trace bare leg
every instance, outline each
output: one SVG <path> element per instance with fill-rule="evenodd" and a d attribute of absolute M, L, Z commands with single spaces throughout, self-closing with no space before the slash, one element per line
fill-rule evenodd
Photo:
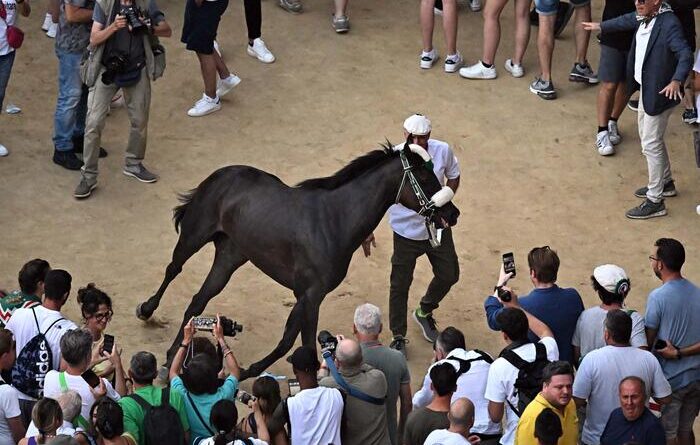
<path fill-rule="evenodd" d="M 422 36 L 423 51 L 428 52 L 432 51 L 433 47 L 432 41 L 434 25 L 434 14 L 433 10 L 434 6 L 434 0 L 421 0 L 420 7 L 420 20 Z"/>
<path fill-rule="evenodd" d="M 443 0 L 443 26 L 448 55 L 452 55 L 457 54 L 456 45 L 458 21 L 457 14 L 458 13 L 456 0 Z"/>
<path fill-rule="evenodd" d="M 216 89 L 217 83 L 216 78 L 217 72 L 217 68 L 214 56 L 211 54 L 196 53 L 200 63 L 200 67 L 204 83 L 205 94 L 211 98 L 216 98 Z"/>
<path fill-rule="evenodd" d="M 685 109 L 695 109 L 695 76 L 695 71 L 691 70 L 684 86 L 684 95 L 682 101 L 682 103 Z"/>
<path fill-rule="evenodd" d="M 500 42 L 500 36 L 501 32 L 500 25 L 500 16 L 508 0 L 491 0 L 486 2 L 483 13 L 484 22 L 483 33 L 484 40 L 483 47 L 482 62 L 489 64 L 493 64 L 495 59 L 496 52 Z"/>
<path fill-rule="evenodd" d="M 587 61 L 587 53 L 591 32 L 583 29 L 582 22 L 591 22 L 591 4 L 590 4 L 576 8 L 574 13 L 574 15 L 576 54 L 576 62 L 581 64 Z"/>
<path fill-rule="evenodd" d="M 538 46 L 538 54 L 541 73 L 541 78 L 546 81 L 551 81 L 551 67 L 554 44 L 554 28 L 556 17 L 556 15 L 551 15 L 547 16 L 539 15 Z"/>
<path fill-rule="evenodd" d="M 601 82 L 597 102 L 597 109 L 598 127 L 607 127 L 610 118 L 612 113 L 613 104 L 616 94 L 618 84 L 610 82 Z"/>
<path fill-rule="evenodd" d="M 626 87 L 625 82 L 621 82 L 617 84 L 617 88 L 615 94 L 614 102 L 612 107 L 611 118 L 615 119 L 619 118 L 626 107 L 627 102 L 629 98 Z"/>
<path fill-rule="evenodd" d="M 517 65 L 522 65 L 522 61 L 529 42 L 531 25 L 529 16 L 530 12 L 530 0 L 515 0 L 514 4 L 515 26 L 515 46 L 514 50 L 513 63 Z"/>
<path fill-rule="evenodd" d="M 223 60 L 215 50 L 212 54 L 215 64 L 217 73 L 221 79 L 225 79 L 229 77 L 231 73 Z"/>
<path fill-rule="evenodd" d="M 334 0 L 335 12 L 335 17 L 339 17 L 346 16 L 346 12 L 348 3 L 348 0 Z"/>

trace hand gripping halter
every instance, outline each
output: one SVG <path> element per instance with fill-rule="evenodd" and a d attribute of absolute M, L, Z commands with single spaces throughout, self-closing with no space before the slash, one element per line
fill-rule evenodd
<path fill-rule="evenodd" d="M 419 155 L 425 162 L 425 164 L 411 166 L 403 150 L 399 150 L 401 160 L 403 168 L 403 175 L 401 183 L 396 196 L 395 203 L 398 204 L 400 199 L 400 195 L 407 179 L 421 207 L 417 213 L 425 218 L 425 224 L 428 231 L 430 244 L 434 247 L 440 247 L 440 242 L 435 225 L 432 219 L 437 208 L 441 207 L 451 201 L 454 196 L 453 190 L 446 186 L 436 193 L 429 200 L 417 180 L 413 171 L 416 167 L 426 167 L 432 169 L 432 162 L 430 156 L 424 148 L 415 144 L 409 144 L 408 146 L 411 151 Z"/>

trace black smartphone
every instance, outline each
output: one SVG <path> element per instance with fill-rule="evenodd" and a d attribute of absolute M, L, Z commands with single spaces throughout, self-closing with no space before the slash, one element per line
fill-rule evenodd
<path fill-rule="evenodd" d="M 114 343 L 114 336 L 108 334 L 104 334 L 103 339 L 104 337 L 103 346 L 103 351 L 109 354 L 111 354 L 113 349 Z"/>
<path fill-rule="evenodd" d="M 502 259 L 505 273 L 512 273 L 511 277 L 515 277 L 516 276 L 516 272 L 514 256 L 512 252 L 508 252 L 508 253 L 503 254 Z"/>
<path fill-rule="evenodd" d="M 654 345 L 654 349 L 658 350 L 663 349 L 667 346 L 667 342 L 665 340 L 657 339 Z"/>
<path fill-rule="evenodd" d="M 93 388 L 97 388 L 100 384 L 100 379 L 95 372 L 90 369 L 86 371 L 80 376 Z"/>

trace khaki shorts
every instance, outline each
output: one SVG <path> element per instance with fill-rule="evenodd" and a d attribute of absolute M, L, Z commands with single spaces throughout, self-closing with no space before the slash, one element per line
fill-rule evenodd
<path fill-rule="evenodd" d="M 666 433 L 667 440 L 675 439 L 679 434 L 692 432 L 694 420 L 698 415 L 700 411 L 700 381 L 696 381 L 672 393 L 670 403 L 662 406 L 662 412 L 661 421 Z"/>

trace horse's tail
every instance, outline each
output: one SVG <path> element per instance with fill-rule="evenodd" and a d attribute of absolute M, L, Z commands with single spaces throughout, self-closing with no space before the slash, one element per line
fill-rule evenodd
<path fill-rule="evenodd" d="M 178 198 L 181 204 L 177 206 L 173 209 L 173 220 L 175 227 L 176 232 L 179 233 L 181 222 L 185 215 L 188 207 L 192 200 L 197 190 L 196 188 L 180 194 L 179 193 Z"/>

